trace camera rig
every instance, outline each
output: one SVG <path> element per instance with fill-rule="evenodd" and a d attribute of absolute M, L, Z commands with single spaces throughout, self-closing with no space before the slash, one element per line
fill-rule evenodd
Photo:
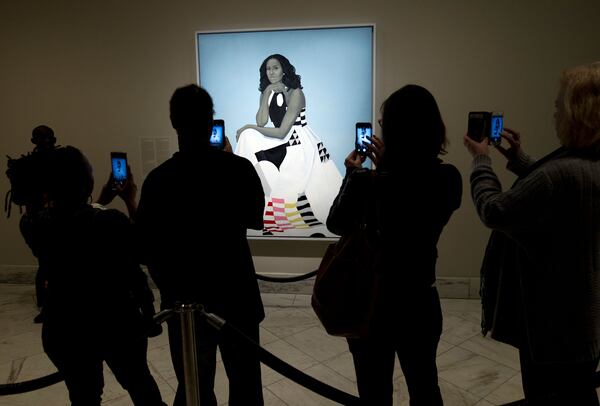
<path fill-rule="evenodd" d="M 43 175 L 50 156 L 52 152 L 57 149 L 54 132 L 49 126 L 41 125 L 33 129 L 32 134 L 31 141 L 35 146 L 32 151 L 22 155 L 18 158 L 12 158 L 7 155 L 8 160 L 6 174 L 10 182 L 11 187 L 5 196 L 5 212 L 8 218 L 11 213 L 11 207 L 13 203 L 21 207 L 21 212 L 24 205 L 27 211 L 32 210 L 40 210 L 44 205 Z"/>

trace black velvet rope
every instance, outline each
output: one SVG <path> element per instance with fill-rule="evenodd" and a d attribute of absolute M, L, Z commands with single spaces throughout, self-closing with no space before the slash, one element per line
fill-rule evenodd
<path fill-rule="evenodd" d="M 26 381 L 14 383 L 4 384 L 0 385 L 0 396 L 12 395 L 17 394 L 34 391 L 40 389 L 51 386 L 64 380 L 61 374 L 58 371 L 51 374 L 38 378 Z M 158 325 L 165 321 L 174 314 L 172 309 L 167 309 L 158 313 L 153 316 L 153 319 Z"/>
<path fill-rule="evenodd" d="M 259 355 L 260 361 L 277 372 L 311 391 L 316 393 L 326 398 L 343 405 L 355 406 L 360 404 L 359 398 L 353 395 L 347 393 L 318 380 L 311 376 L 297 369 L 266 350 L 234 326 L 217 317 L 201 310 L 201 314 L 205 316 L 209 324 L 236 339 L 244 345 L 252 347 Z M 216 322 L 212 321 L 216 318 Z"/>
<path fill-rule="evenodd" d="M 54 372 L 54 373 L 38 378 L 22 382 L 6 384 L 0 385 L 0 396 L 12 395 L 22 393 L 33 391 L 47 387 L 55 384 L 60 382 L 64 379 L 59 372 Z"/>
<path fill-rule="evenodd" d="M 209 323 L 217 329 L 221 329 L 226 333 L 239 339 L 246 345 L 252 346 L 259 353 L 260 361 L 282 375 L 304 387 L 320 395 L 340 404 L 352 406 L 361 404 L 359 398 L 355 396 L 342 391 L 312 377 L 290 365 L 266 350 L 247 336 L 234 326 L 224 321 L 215 323 L 210 320 L 215 315 L 207 314 L 202 309 L 201 314 L 208 318 Z M 50 386 L 60 382 L 64 379 L 59 372 L 55 372 L 46 376 L 26 381 L 0 385 L 0 396 L 4 396 L 30 392 Z M 154 317 L 155 322 L 159 324 L 165 321 L 174 314 L 173 309 L 168 309 L 157 313 Z M 527 405 L 526 401 L 522 399 L 502 405 L 503 406 L 510 406 Z M 596 388 L 600 387 L 600 370 L 595 375 L 594 383 Z"/>
<path fill-rule="evenodd" d="M 255 274 L 257 279 L 263 281 L 281 283 L 294 282 L 304 280 L 312 277 L 316 275 L 318 270 L 314 270 L 314 271 L 301 275 L 294 276 L 290 277 L 273 277 L 267 276 L 257 273 Z"/>

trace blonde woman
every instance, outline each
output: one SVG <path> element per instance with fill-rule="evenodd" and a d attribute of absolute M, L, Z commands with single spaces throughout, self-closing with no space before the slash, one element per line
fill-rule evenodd
<path fill-rule="evenodd" d="M 502 134 L 510 148 L 498 148 L 509 160 L 509 168 L 520 177 L 511 188 L 504 192 L 492 168 L 487 141 L 478 143 L 465 136 L 464 143 L 474 158 L 471 179 L 472 196 L 479 215 L 484 224 L 493 230 L 482 267 L 484 316 L 483 325 L 484 333 L 490 330 L 493 338 L 519 348 L 524 393 L 529 405 L 599 405 L 593 381 L 600 354 L 600 62 L 565 70 L 560 77 L 560 88 L 556 101 L 555 128 L 562 147 L 536 162 L 522 151 L 519 132 L 507 128 Z"/>

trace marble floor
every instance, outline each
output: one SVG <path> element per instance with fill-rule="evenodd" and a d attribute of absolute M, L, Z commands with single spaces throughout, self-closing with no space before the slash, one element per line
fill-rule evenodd
<path fill-rule="evenodd" d="M 438 366 L 441 390 L 446 406 L 473 405 L 481 406 L 500 405 L 522 398 L 518 357 L 514 349 L 481 336 L 479 327 L 480 309 L 478 300 L 443 299 L 444 330 L 438 351 Z M 263 298 L 267 317 L 261 325 L 261 343 L 264 348 L 306 373 L 349 393 L 357 394 L 351 358 L 344 339 L 327 335 L 310 307 L 310 295 L 264 293 Z M 0 383 L 21 382 L 49 374 L 55 370 L 43 352 L 40 337 L 40 326 L 31 322 L 37 312 L 34 302 L 34 291 L 32 285 L 0 284 Z M 263 365 L 262 375 L 264 390 L 265 404 L 271 406 L 303 406 L 336 404 L 307 390 Z M 170 359 L 167 338 L 164 334 L 150 340 L 148 355 L 151 370 L 158 383 L 166 402 L 172 404 L 176 382 Z M 66 388 L 62 382 L 50 387 L 27 393 L 0 397 L 0 406 L 61 405 L 69 405 Z M 132 404 L 127 394 L 116 382 L 110 371 L 106 368 L 103 404 L 113 406 L 123 406 Z M 400 368 L 396 364 L 394 405 L 408 405 L 407 391 Z M 215 391 L 221 405 L 227 405 L 227 381 L 223 368 L 219 362 Z"/>

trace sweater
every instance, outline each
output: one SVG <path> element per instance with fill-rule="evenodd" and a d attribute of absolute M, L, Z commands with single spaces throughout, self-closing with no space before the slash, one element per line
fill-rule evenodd
<path fill-rule="evenodd" d="M 487 248 L 481 276 L 487 283 L 483 290 L 483 301 L 495 307 L 493 312 L 486 313 L 493 320 L 485 320 L 484 331 L 490 327 L 494 338 L 520 348 L 526 344 L 536 362 L 574 362 L 596 359 L 600 354 L 600 162 L 598 157 L 589 156 L 562 148 L 535 163 L 522 154 L 509 164 L 509 169 L 521 176 L 509 190 L 503 191 L 499 180 L 491 166 L 491 159 L 485 155 L 475 156 L 471 178 L 471 192 L 478 214 L 485 225 L 494 230 Z"/>

